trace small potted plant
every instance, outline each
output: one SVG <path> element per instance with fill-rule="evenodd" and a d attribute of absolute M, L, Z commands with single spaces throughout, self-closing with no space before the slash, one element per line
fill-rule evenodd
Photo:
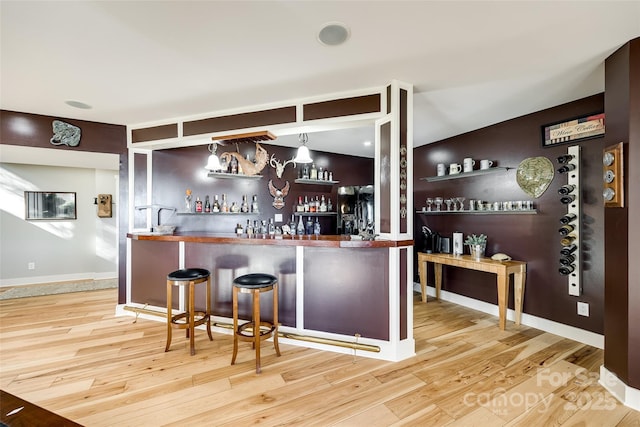
<path fill-rule="evenodd" d="M 474 234 L 470 234 L 472 235 L 468 235 L 464 243 L 469 246 L 471 255 L 474 259 L 478 260 L 482 258 L 484 255 L 486 247 L 487 236 L 483 234 L 478 235 Z"/>

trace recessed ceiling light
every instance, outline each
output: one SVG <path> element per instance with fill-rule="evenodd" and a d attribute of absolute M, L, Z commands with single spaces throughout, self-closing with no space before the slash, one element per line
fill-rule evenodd
<path fill-rule="evenodd" d="M 336 46 L 341 44 L 345 42 L 350 36 L 350 31 L 345 24 L 338 22 L 329 22 L 324 25 L 318 34 L 318 41 L 325 45 L 330 46 Z"/>
<path fill-rule="evenodd" d="M 65 103 L 72 107 L 82 109 L 92 109 L 92 106 L 82 102 L 78 101 L 70 100 L 65 101 Z"/>

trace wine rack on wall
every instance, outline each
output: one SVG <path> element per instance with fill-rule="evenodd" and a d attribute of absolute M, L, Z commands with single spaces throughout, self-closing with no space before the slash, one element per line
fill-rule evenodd
<path fill-rule="evenodd" d="M 581 281 L 581 246 L 580 242 L 581 214 L 580 181 L 580 146 L 569 146 L 567 155 L 560 156 L 557 160 L 562 165 L 558 168 L 558 172 L 567 175 L 567 184 L 560 187 L 559 192 L 561 196 L 560 200 L 567 208 L 567 213 L 560 220 L 562 225 L 559 231 L 561 235 L 560 265 L 559 269 L 560 273 L 566 275 L 568 279 L 568 293 L 573 296 L 580 296 L 582 292 Z"/>

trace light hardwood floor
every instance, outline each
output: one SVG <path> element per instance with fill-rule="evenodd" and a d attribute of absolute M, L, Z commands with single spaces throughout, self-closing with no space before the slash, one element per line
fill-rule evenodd
<path fill-rule="evenodd" d="M 496 317 L 437 300 L 422 305 L 417 294 L 414 299 L 416 356 L 402 362 L 394 363 L 280 344 L 282 357 L 276 358 L 271 343 L 263 346 L 263 374 L 255 375 L 253 354 L 249 343 L 242 343 L 236 365 L 231 366 L 232 336 L 215 333 L 213 343 L 207 340 L 205 331 L 196 331 L 196 356 L 189 356 L 188 343 L 183 334 L 175 334 L 171 351 L 164 353 L 166 330 L 163 322 L 114 316 L 116 289 L 0 301 L 0 388 L 86 426 L 99 426 L 226 425 L 385 426 L 404 425 L 427 426 L 640 426 L 640 414 L 618 403 L 597 382 L 598 370 L 603 361 L 603 351 L 508 321 L 506 332 L 498 329 Z"/>

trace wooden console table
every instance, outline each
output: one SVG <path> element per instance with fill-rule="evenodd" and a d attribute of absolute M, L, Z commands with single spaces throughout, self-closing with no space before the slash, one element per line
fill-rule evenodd
<path fill-rule="evenodd" d="M 521 261 L 509 261 L 501 262 L 486 258 L 477 261 L 469 255 L 456 255 L 436 253 L 426 253 L 418 252 L 418 263 L 422 296 L 422 301 L 426 303 L 427 262 L 434 262 L 436 293 L 436 299 L 439 299 L 442 281 L 442 265 L 447 265 L 497 274 L 497 285 L 499 316 L 499 328 L 504 331 L 506 324 L 506 315 L 509 287 L 509 275 L 514 273 L 514 296 L 515 324 L 520 324 L 524 294 L 526 273 L 526 263 Z"/>

